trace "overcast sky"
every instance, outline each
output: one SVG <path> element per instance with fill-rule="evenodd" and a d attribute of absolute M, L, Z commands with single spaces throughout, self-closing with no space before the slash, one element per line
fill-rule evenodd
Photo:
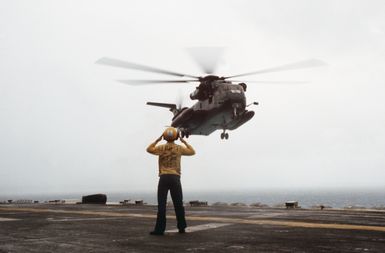
<path fill-rule="evenodd" d="M 128 86 L 114 81 L 120 79 L 169 78 L 164 76 L 94 64 L 97 59 L 106 56 L 196 75 L 202 74 L 186 51 L 186 47 L 205 46 L 225 47 L 226 51 L 217 71 L 217 75 L 232 75 L 311 58 L 320 59 L 328 63 L 327 67 L 266 74 L 248 78 L 254 80 L 297 80 L 312 81 L 307 84 L 248 84 L 247 96 L 249 102 L 258 101 L 253 119 L 235 131 L 231 131 L 229 141 L 220 140 L 220 130 L 207 137 L 193 136 L 188 140 L 198 153 L 194 156 L 182 159 L 182 179 L 185 191 L 206 190 L 306 187 L 318 188 L 385 187 L 385 1 L 379 1 L 195 1 L 2 1 L 0 7 L 0 194 L 55 192 L 153 191 L 157 184 L 157 158 L 146 153 L 145 149 L 170 123 L 172 115 L 167 109 L 145 106 L 146 101 L 176 102 L 178 94 L 185 96 L 184 105 L 189 106 L 194 103 L 187 96 L 195 89 L 193 84 L 135 87 Z"/>

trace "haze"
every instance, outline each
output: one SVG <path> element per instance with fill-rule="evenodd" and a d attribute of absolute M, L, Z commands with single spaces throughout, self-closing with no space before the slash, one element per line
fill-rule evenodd
<path fill-rule="evenodd" d="M 194 89 L 194 84 L 131 87 L 114 81 L 121 79 L 166 79 L 166 76 L 103 66 L 94 64 L 97 59 L 106 56 L 190 74 L 203 74 L 184 48 L 202 46 L 224 47 L 226 50 L 217 70 L 217 75 L 232 75 L 311 58 L 320 59 L 328 63 L 327 67 L 291 71 L 252 76 L 245 80 L 258 80 L 311 81 L 306 84 L 248 84 L 247 97 L 249 102 L 257 101 L 261 104 L 252 108 L 257 112 L 251 121 L 231 133 L 228 141 L 221 140 L 219 131 L 207 137 L 193 136 L 188 139 L 198 155 L 182 159 L 182 179 L 185 191 L 234 189 L 239 190 L 266 188 L 321 188 L 384 187 L 385 167 L 385 1 L 297 1 L 0 1 L 0 190 L 1 194 L 54 192 L 107 191 L 147 191 L 157 189 L 157 158 L 144 152 L 147 145 L 157 138 L 170 122 L 172 114 L 166 109 L 146 106 L 147 101 L 176 103 L 179 93 L 185 98 L 184 105 L 189 106 L 194 103 L 187 97 Z"/>

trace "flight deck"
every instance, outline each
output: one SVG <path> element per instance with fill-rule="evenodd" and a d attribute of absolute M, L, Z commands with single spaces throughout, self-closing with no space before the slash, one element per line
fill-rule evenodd
<path fill-rule="evenodd" d="M 166 232 L 164 236 L 153 236 L 148 234 L 154 227 L 156 215 L 156 206 L 148 205 L 103 205 L 65 204 L 1 204 L 0 209 L 0 252 L 163 252 L 385 252 L 385 211 L 378 210 L 308 209 L 263 208 L 227 206 L 186 207 L 186 216 L 188 225 L 187 234 L 178 234 L 176 227 L 176 222 L 172 205 L 168 207 Z"/>

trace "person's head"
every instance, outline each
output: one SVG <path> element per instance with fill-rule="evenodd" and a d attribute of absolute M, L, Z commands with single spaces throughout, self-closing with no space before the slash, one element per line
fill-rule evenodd
<path fill-rule="evenodd" d="M 168 127 L 163 133 L 163 138 L 168 142 L 172 142 L 178 139 L 178 133 L 177 129 L 176 129 L 172 127 Z"/>

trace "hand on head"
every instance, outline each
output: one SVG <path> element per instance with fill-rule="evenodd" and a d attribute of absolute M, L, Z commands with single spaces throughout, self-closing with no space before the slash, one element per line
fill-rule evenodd
<path fill-rule="evenodd" d="M 180 141 L 185 144 L 187 144 L 187 142 L 181 137 L 179 137 Z"/>
<path fill-rule="evenodd" d="M 158 142 L 162 140 L 163 136 L 163 134 L 155 140 L 157 141 L 155 142 Z"/>

